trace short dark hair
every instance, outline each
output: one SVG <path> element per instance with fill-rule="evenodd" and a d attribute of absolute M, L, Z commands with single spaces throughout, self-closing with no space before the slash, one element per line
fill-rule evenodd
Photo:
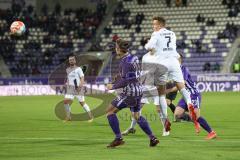
<path fill-rule="evenodd" d="M 128 50 L 130 46 L 129 42 L 119 38 L 119 39 L 116 40 L 116 43 L 119 47 L 122 52 L 126 53 Z"/>
<path fill-rule="evenodd" d="M 76 55 L 72 54 L 71 53 L 68 57 L 68 58 L 73 57 L 76 59 Z"/>
<path fill-rule="evenodd" d="M 165 26 L 166 22 L 165 18 L 164 18 L 160 16 L 155 16 L 154 15 L 153 20 L 156 20 L 164 26 Z"/>

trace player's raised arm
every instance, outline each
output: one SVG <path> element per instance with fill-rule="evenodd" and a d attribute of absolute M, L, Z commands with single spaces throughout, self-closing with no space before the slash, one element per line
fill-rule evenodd
<path fill-rule="evenodd" d="M 157 40 L 158 42 L 157 38 L 156 33 L 153 33 L 149 41 L 146 43 L 145 48 L 147 50 L 152 52 L 153 54 L 155 50 L 156 50 L 157 46 Z"/>
<path fill-rule="evenodd" d="M 78 75 L 80 79 L 79 88 L 83 87 L 84 83 L 85 83 L 84 78 L 84 74 L 81 68 L 79 67 L 78 71 Z"/>

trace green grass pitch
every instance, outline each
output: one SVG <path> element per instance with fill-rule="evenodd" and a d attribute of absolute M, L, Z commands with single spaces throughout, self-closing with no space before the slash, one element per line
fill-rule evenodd
<path fill-rule="evenodd" d="M 218 138 L 214 140 L 208 141 L 204 140 L 206 133 L 203 129 L 199 135 L 195 135 L 193 123 L 173 123 L 170 137 L 162 137 L 162 126 L 157 116 L 153 105 L 145 105 L 143 112 L 147 117 L 155 135 L 160 139 L 160 144 L 154 148 L 149 148 L 149 141 L 146 135 L 137 127 L 137 134 L 125 137 L 125 145 L 115 149 L 107 149 L 106 146 L 114 137 L 112 132 L 104 115 L 95 119 L 93 123 L 89 123 L 84 121 L 75 121 L 68 123 L 64 123 L 55 116 L 54 109 L 55 105 L 64 98 L 61 96 L 44 96 L 0 97 L 0 159 L 3 160 L 95 160 L 175 160 L 186 160 L 190 159 L 197 160 L 240 160 L 240 92 L 228 92 L 224 93 L 204 93 L 202 104 L 201 113 L 218 134 Z M 129 109 L 123 111 L 118 113 L 121 130 L 125 129 L 130 125 L 129 114 Z M 86 102 L 93 108 L 99 104 L 101 100 L 87 97 Z M 83 112 L 83 109 L 79 106 L 75 100 L 72 106 L 72 112 L 75 113 Z M 173 116 L 169 110 L 169 117 Z"/>

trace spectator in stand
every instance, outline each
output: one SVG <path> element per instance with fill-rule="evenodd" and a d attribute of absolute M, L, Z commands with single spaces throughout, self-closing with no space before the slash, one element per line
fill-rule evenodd
<path fill-rule="evenodd" d="M 143 36 L 142 39 L 140 41 L 141 46 L 143 46 L 144 47 L 146 43 L 146 40 Z"/>
<path fill-rule="evenodd" d="M 185 49 L 187 46 L 185 42 L 183 41 L 185 40 L 178 40 L 177 43 L 177 48 L 181 49 Z"/>
<path fill-rule="evenodd" d="M 58 2 L 55 7 L 55 12 L 54 10 L 55 14 L 55 15 L 60 16 L 61 14 L 61 8 L 62 8 L 60 3 Z"/>
<path fill-rule="evenodd" d="M 127 19 L 124 27 L 124 29 L 130 29 L 133 23 L 134 23 L 131 17 L 129 17 L 128 20 Z"/>
<path fill-rule="evenodd" d="M 48 15 L 48 7 L 46 3 L 44 3 L 41 9 L 41 13 L 44 15 Z"/>
<path fill-rule="evenodd" d="M 141 28 L 140 25 L 136 25 L 138 26 L 135 28 L 136 33 L 140 33 L 141 32 Z"/>
<path fill-rule="evenodd" d="M 112 30 L 110 26 L 106 27 L 104 29 L 104 34 L 107 36 L 112 33 Z"/>
<path fill-rule="evenodd" d="M 222 3 L 222 5 L 227 5 L 227 0 L 223 0 Z"/>
<path fill-rule="evenodd" d="M 215 20 L 213 19 L 215 18 L 212 18 L 211 23 L 212 26 L 215 26 L 216 24 Z"/>
<path fill-rule="evenodd" d="M 137 0 L 138 5 L 143 5 L 147 4 L 147 0 Z"/>
<path fill-rule="evenodd" d="M 217 61 L 213 66 L 213 70 L 212 68 L 213 71 L 218 71 L 216 72 L 220 71 L 220 65 Z"/>
<path fill-rule="evenodd" d="M 223 32 L 219 32 L 218 35 L 218 37 L 219 39 L 224 38 L 229 38 L 232 42 L 235 38 L 236 40 L 236 37 L 240 34 L 238 33 L 239 31 L 239 27 L 237 26 L 232 22 L 230 25 L 229 21 L 226 25 L 226 27 Z"/>
<path fill-rule="evenodd" d="M 101 14 L 101 15 L 105 15 L 106 13 L 107 5 L 105 1 L 106 0 L 100 0 L 99 2 L 98 0 L 97 8 L 97 12 Z"/>
<path fill-rule="evenodd" d="M 188 2 L 186 1 L 188 0 L 182 0 L 182 3 L 184 7 L 187 7 Z"/>
<path fill-rule="evenodd" d="M 203 22 L 201 23 L 205 22 L 205 17 L 201 16 L 201 14 L 198 14 L 197 18 L 196 16 L 196 22 L 198 23 Z"/>
<path fill-rule="evenodd" d="M 143 13 L 140 14 L 139 12 L 135 17 L 135 24 L 140 25 L 144 19 L 144 17 L 145 17 Z"/>
<path fill-rule="evenodd" d="M 180 7 L 182 3 L 182 0 L 175 0 L 175 3 L 176 7 Z"/>
<path fill-rule="evenodd" d="M 206 62 L 203 67 L 203 71 L 210 71 L 211 69 L 211 64 L 208 62 Z"/>
<path fill-rule="evenodd" d="M 223 39 L 227 38 L 225 34 L 219 31 L 217 35 L 218 35 L 218 39 Z"/>
<path fill-rule="evenodd" d="M 41 73 L 38 68 L 37 65 L 35 65 L 32 70 L 32 75 L 37 75 Z"/>
<path fill-rule="evenodd" d="M 171 7 L 171 0 L 166 0 L 166 3 L 167 7 Z"/>
<path fill-rule="evenodd" d="M 211 18 L 208 18 L 206 24 L 208 26 L 215 26 L 216 23 L 215 22 L 214 18 L 210 19 Z"/>
<path fill-rule="evenodd" d="M 211 26 L 210 22 L 211 24 L 210 19 L 210 18 L 208 18 L 206 24 L 206 26 Z"/>
<path fill-rule="evenodd" d="M 129 21 L 128 23 L 128 19 L 130 15 L 130 11 L 129 9 L 125 9 L 123 6 L 122 2 L 120 2 L 119 1 L 118 6 L 113 15 L 114 16 L 113 25 L 124 25 L 124 26 L 128 25 Z"/>
<path fill-rule="evenodd" d="M 202 51 L 202 43 L 198 40 L 192 40 L 192 45 L 193 43 L 196 47 L 196 51 L 197 53 L 201 53 Z"/>
<path fill-rule="evenodd" d="M 54 11 L 49 15 L 48 6 L 44 3 L 38 16 L 33 7 L 34 6 L 25 6 L 25 2 L 23 0 L 13 1 L 11 8 L 13 9 L 0 10 L 0 21 L 7 21 L 0 26 L 0 52 L 6 63 L 8 65 L 13 76 L 25 76 L 34 74 L 49 73 L 51 66 L 60 64 L 67 56 L 66 52 L 71 52 L 78 47 L 80 48 L 83 42 L 77 44 L 78 46 L 73 47 L 73 39 L 78 41 L 84 39 L 86 40 L 92 38 L 101 22 L 106 9 L 105 1 L 101 1 L 98 5 L 98 10 L 94 12 L 85 8 L 79 8 L 75 10 L 71 9 L 65 9 L 63 12 L 65 16 L 60 16 L 62 11 L 60 4 L 56 4 Z M 9 25 L 14 17 L 20 17 L 20 20 L 24 21 L 26 26 L 30 31 L 33 27 L 36 30 L 30 33 L 40 33 L 36 35 L 28 34 L 28 30 L 22 37 L 11 36 L 2 36 L 9 31 Z M 22 40 L 23 44 L 20 47 L 16 44 L 18 40 Z M 42 39 L 39 43 L 39 36 L 41 34 Z M 129 12 L 125 12 L 126 14 L 130 14 Z M 31 64 L 37 64 L 35 66 Z"/>
<path fill-rule="evenodd" d="M 235 4 L 235 0 L 228 0 L 227 3 L 228 8 L 231 9 Z"/>
<path fill-rule="evenodd" d="M 240 7 L 240 1 L 238 0 L 223 0 L 222 3 L 222 4 L 227 6 L 229 10 L 228 16 L 231 17 L 237 17 Z"/>

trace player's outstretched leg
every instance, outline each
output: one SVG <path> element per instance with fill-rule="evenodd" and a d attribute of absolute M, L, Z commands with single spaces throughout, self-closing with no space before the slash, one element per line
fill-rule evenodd
<path fill-rule="evenodd" d="M 144 117 L 139 115 L 139 112 L 134 112 L 133 114 L 135 119 L 136 119 L 138 124 L 143 131 L 147 134 L 150 140 L 150 147 L 152 147 L 156 146 L 159 142 L 159 141 L 153 134 L 149 125 L 147 121 Z"/>
<path fill-rule="evenodd" d="M 204 139 L 208 140 L 216 138 L 217 136 L 216 132 L 212 130 L 208 123 L 203 117 L 199 117 L 197 120 L 203 129 L 207 131 L 208 133 L 207 137 Z"/>
<path fill-rule="evenodd" d="M 112 105 L 110 105 L 107 110 L 107 118 L 110 126 L 112 130 L 115 135 L 115 139 L 106 147 L 111 148 L 113 148 L 117 146 L 122 145 L 125 143 L 123 140 L 120 130 L 119 123 L 116 113 L 118 112 L 118 109 Z"/>
<path fill-rule="evenodd" d="M 184 114 L 184 112 L 188 110 L 193 123 L 194 123 L 196 133 L 199 133 L 200 131 L 200 126 L 198 122 L 197 121 L 197 112 L 194 111 L 194 108 L 192 104 L 190 108 L 189 107 L 183 98 L 179 100 L 178 105 L 176 108 L 174 115 L 178 118 L 180 119 Z M 197 107 L 198 107 L 199 103 L 196 104 L 198 105 L 194 105 Z M 195 114 L 190 114 L 193 113 Z"/>
<path fill-rule="evenodd" d="M 198 108 L 195 108 L 194 110 L 197 116 L 197 121 L 204 130 L 208 132 L 208 134 L 206 138 L 204 139 L 208 140 L 216 138 L 217 136 L 216 132 L 212 130 L 212 129 L 206 120 L 201 116 L 200 117 L 200 112 Z"/>
<path fill-rule="evenodd" d="M 190 115 L 193 121 L 195 126 L 195 129 L 198 133 L 199 129 L 199 125 L 196 118 L 197 117 L 194 111 L 194 109 L 193 105 L 191 101 L 191 97 L 190 93 L 186 90 L 184 83 L 180 82 L 177 82 L 176 85 L 186 103 L 187 104 Z"/>
<path fill-rule="evenodd" d="M 164 125 L 165 131 L 167 132 L 171 130 L 171 124 L 169 120 L 168 121 L 167 107 L 167 103 L 165 95 L 166 89 L 166 85 L 158 85 L 157 88 L 159 96 L 159 103 L 161 115 L 160 116 L 162 119 L 162 121 Z"/>
<path fill-rule="evenodd" d="M 194 124 L 196 133 L 199 133 L 200 132 L 200 128 L 199 124 L 197 120 L 197 116 L 198 117 L 195 111 L 194 112 L 194 108 L 192 104 L 189 104 L 188 107 L 189 113 L 192 120 Z"/>

